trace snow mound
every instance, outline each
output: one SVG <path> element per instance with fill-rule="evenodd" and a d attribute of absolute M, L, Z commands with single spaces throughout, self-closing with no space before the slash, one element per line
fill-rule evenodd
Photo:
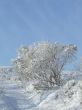
<path fill-rule="evenodd" d="M 69 81 L 62 87 L 58 90 L 54 92 L 49 95 L 48 96 L 48 97 L 41 102 L 38 107 L 39 107 L 39 110 L 47 110 L 45 109 L 50 110 L 82 110 L 82 81 L 71 80 Z"/>

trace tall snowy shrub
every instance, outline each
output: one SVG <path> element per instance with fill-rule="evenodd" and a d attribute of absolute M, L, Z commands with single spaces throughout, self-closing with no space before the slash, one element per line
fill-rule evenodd
<path fill-rule="evenodd" d="M 61 83 L 61 79 L 60 74 L 66 64 L 69 63 L 74 56 L 75 51 L 77 50 L 76 46 L 75 46 L 71 44 L 72 45 L 64 45 L 56 43 L 43 42 L 37 43 L 33 45 L 27 46 L 26 46 L 19 48 L 17 56 L 16 60 L 15 58 L 13 62 L 14 65 L 14 69 L 18 74 L 20 76 L 21 80 L 24 85 L 28 83 L 26 82 L 32 82 L 33 85 L 35 89 L 46 88 L 44 89 L 51 87 L 55 85 L 59 86 Z"/>

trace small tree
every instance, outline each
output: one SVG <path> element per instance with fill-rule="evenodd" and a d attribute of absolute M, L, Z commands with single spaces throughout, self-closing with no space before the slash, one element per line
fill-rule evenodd
<path fill-rule="evenodd" d="M 60 74 L 64 67 L 74 56 L 75 51 L 77 50 L 76 46 L 72 45 L 73 44 L 69 45 L 64 45 L 56 43 L 53 44 L 48 42 L 40 42 L 42 43 L 38 43 L 30 46 L 23 47 L 18 50 L 17 58 L 13 61 L 14 66 L 14 70 L 18 73 L 18 76 L 19 74 L 22 82 L 23 82 L 24 86 L 28 81 L 33 82 L 33 86 L 37 89 L 42 88 L 47 88 L 51 87 L 55 85 L 59 86 L 61 83 L 61 79 Z"/>

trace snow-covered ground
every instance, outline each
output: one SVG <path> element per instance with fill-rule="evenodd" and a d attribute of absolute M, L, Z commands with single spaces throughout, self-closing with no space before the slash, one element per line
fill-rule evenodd
<path fill-rule="evenodd" d="M 2 75 L 4 76 L 0 75 L 0 84 L 1 82 L 0 89 L 0 110 L 30 110 L 34 107 L 36 106 L 33 102 L 32 98 L 30 98 L 29 92 L 28 94 L 22 86 L 21 82 L 17 80 L 16 81 L 16 76 L 12 76 L 8 77 L 10 76 L 7 77 L 7 75 Z"/>
<path fill-rule="evenodd" d="M 39 106 L 40 110 L 46 110 L 44 109 L 51 110 L 82 110 L 82 81 L 78 81 L 78 82 L 74 80 L 70 80 L 72 81 L 67 82 L 64 86 L 55 92 L 54 92 L 49 95 L 48 96 L 45 100 L 40 103 Z"/>
<path fill-rule="evenodd" d="M 67 80 L 68 78 L 68 80 L 63 86 L 58 89 L 51 90 L 45 91 L 42 93 L 40 90 L 37 94 L 35 91 L 32 91 L 32 93 L 26 92 L 24 88 L 22 86 L 20 82 L 21 81 L 16 80 L 13 76 L 10 78 L 5 77 L 3 78 L 1 74 L 1 78 L 0 83 L 1 83 L 0 88 L 0 110 L 82 110 L 82 82 L 81 78 L 82 80 L 82 76 L 79 72 L 78 74 L 76 73 L 71 73 L 70 75 L 68 74 L 63 75 L 63 77 Z"/>

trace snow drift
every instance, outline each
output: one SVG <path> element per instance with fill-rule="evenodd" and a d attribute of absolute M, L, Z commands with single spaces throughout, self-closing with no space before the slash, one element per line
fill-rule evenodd
<path fill-rule="evenodd" d="M 48 96 L 47 98 L 40 103 L 38 107 L 39 107 L 39 110 L 47 110 L 45 109 L 50 110 L 82 110 L 82 81 L 71 80 L 69 81 L 65 84 L 65 85 L 55 92 L 54 92 L 49 95 Z"/>

